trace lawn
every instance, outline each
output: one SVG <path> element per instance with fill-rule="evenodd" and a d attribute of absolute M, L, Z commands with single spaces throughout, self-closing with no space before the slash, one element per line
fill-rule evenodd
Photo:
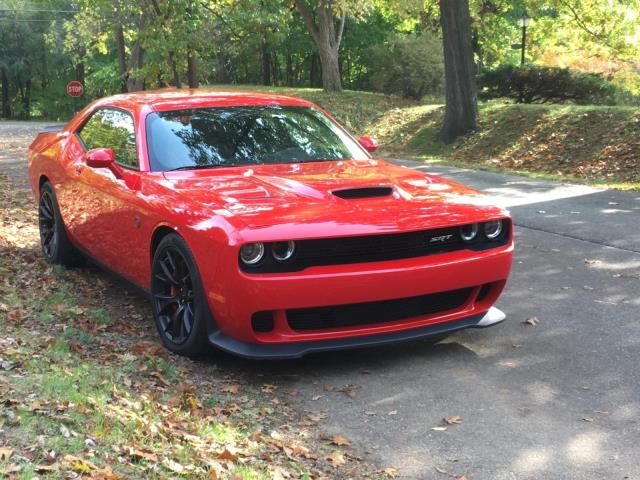
<path fill-rule="evenodd" d="M 239 480 L 333 478 L 353 477 L 355 470 L 371 478 L 382 477 L 349 451 L 349 441 L 341 437 L 324 437 L 319 423 L 327 416 L 317 412 L 298 412 L 288 405 L 296 393 L 270 384 L 251 384 L 217 366 L 215 356 L 196 362 L 169 354 L 159 343 L 145 298 L 128 293 L 124 287 L 90 266 L 74 269 L 51 267 L 44 262 L 39 250 L 36 210 L 28 192 L 11 188 L 0 172 L 0 402 L 0 477 L 18 480 L 76 478 L 111 480 L 136 479 L 230 479 Z"/>

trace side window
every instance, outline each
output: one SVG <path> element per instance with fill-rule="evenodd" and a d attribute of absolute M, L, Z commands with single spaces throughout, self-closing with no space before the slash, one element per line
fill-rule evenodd
<path fill-rule="evenodd" d="M 99 148 L 109 148 L 113 150 L 116 158 L 117 163 L 121 164 L 126 167 L 137 168 L 137 158 L 134 123 L 132 116 L 120 110 L 112 109 L 101 109 L 96 112 L 87 122 L 82 128 L 79 133 L 80 138 L 88 149 Z"/>

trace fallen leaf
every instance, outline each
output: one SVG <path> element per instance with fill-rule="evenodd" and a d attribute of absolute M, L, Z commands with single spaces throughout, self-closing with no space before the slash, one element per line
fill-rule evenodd
<path fill-rule="evenodd" d="M 387 467 L 389 468 L 386 468 L 381 472 L 385 475 L 390 478 L 395 478 L 399 475 L 398 470 L 392 467 Z"/>
<path fill-rule="evenodd" d="M 43 473 L 41 474 L 47 473 L 56 472 L 60 469 L 58 465 L 35 465 L 33 468 L 36 473 Z"/>
<path fill-rule="evenodd" d="M 184 472 L 185 468 L 180 464 L 170 459 L 164 459 L 162 462 L 163 465 L 170 470 L 175 473 L 180 474 Z"/>
<path fill-rule="evenodd" d="M 522 324 L 534 326 L 538 324 L 539 322 L 538 318 L 536 316 L 532 316 L 521 322 Z"/>
<path fill-rule="evenodd" d="M 146 460 L 153 463 L 157 463 L 158 459 L 157 455 L 150 451 L 145 449 L 145 450 L 133 447 L 126 447 L 125 452 L 128 456 L 134 459 L 141 459 Z"/>
<path fill-rule="evenodd" d="M 222 392 L 227 393 L 233 394 L 237 394 L 239 391 L 240 386 L 237 384 L 226 385 L 222 390 Z"/>
<path fill-rule="evenodd" d="M 330 443 L 339 446 L 346 446 L 351 445 L 351 442 L 347 439 L 341 436 L 337 435 L 334 436 L 330 438 Z"/>
<path fill-rule="evenodd" d="M 64 462 L 69 465 L 72 470 L 78 473 L 85 474 L 91 473 L 93 471 L 98 469 L 93 463 L 78 457 L 71 455 L 65 455 Z"/>
<path fill-rule="evenodd" d="M 8 447 L 0 447 L 0 462 L 7 462 L 13 453 L 13 449 Z"/>
<path fill-rule="evenodd" d="M 216 458 L 223 460 L 228 460 L 233 462 L 237 462 L 239 457 L 238 456 L 235 452 L 236 451 L 232 451 L 231 447 L 227 447 L 221 452 L 216 454 Z"/>
<path fill-rule="evenodd" d="M 392 410 L 387 413 L 388 416 L 393 416 L 397 415 L 398 411 L 396 410 Z"/>
<path fill-rule="evenodd" d="M 463 423 L 463 419 L 461 417 L 457 416 L 450 416 L 443 418 L 443 422 L 448 425 L 452 425 L 461 424 Z"/>
<path fill-rule="evenodd" d="M 346 463 L 346 461 L 343 454 L 339 451 L 335 451 L 326 457 L 326 460 L 330 462 L 335 466 L 342 465 Z"/>

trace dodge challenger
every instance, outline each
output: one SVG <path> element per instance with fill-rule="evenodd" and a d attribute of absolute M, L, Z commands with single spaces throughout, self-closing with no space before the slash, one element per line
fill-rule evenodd
<path fill-rule="evenodd" d="M 493 306 L 504 287 L 511 268 L 513 248 L 512 224 L 507 210 L 491 205 L 479 192 L 440 177 L 375 158 L 376 141 L 366 135 L 356 140 L 323 109 L 302 99 L 272 94 L 202 90 L 166 90 L 112 96 L 92 102 L 63 127 L 46 128 L 32 143 L 28 154 L 29 177 L 38 208 L 42 253 L 49 263 L 72 266 L 87 258 L 112 271 L 148 293 L 155 324 L 164 345 L 176 354 L 198 356 L 212 346 L 239 356 L 251 358 L 296 358 L 311 352 L 363 347 L 421 338 L 439 339 L 456 330 L 494 326 L 506 316 Z"/>

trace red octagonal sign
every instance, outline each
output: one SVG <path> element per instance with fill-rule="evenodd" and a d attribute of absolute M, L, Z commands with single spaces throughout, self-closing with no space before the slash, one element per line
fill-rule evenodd
<path fill-rule="evenodd" d="M 79 97 L 83 95 L 84 89 L 83 85 L 81 82 L 77 81 L 72 81 L 67 84 L 67 93 L 72 97 Z"/>

